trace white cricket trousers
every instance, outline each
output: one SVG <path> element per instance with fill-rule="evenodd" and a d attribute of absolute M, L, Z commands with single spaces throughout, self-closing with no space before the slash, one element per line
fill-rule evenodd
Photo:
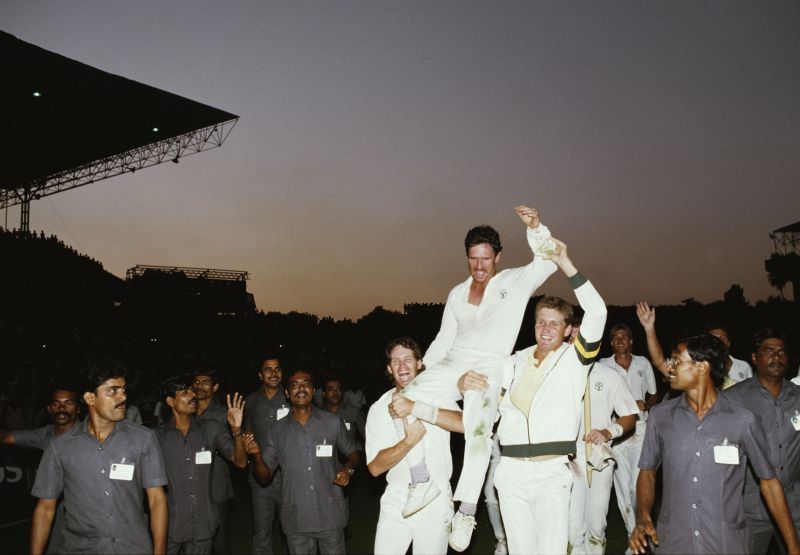
<path fill-rule="evenodd" d="M 403 518 L 402 511 L 406 501 L 408 488 L 407 484 L 388 484 L 380 502 L 381 508 L 375 536 L 374 551 L 375 555 L 405 555 L 410 544 L 414 555 L 443 555 L 447 553 L 448 547 L 449 526 L 454 513 L 452 499 L 449 488 L 444 488 L 441 494 L 427 506 L 408 518 Z"/>
<path fill-rule="evenodd" d="M 601 471 L 592 471 L 592 484 L 589 488 L 586 475 L 585 443 L 578 440 L 576 457 L 572 464 L 573 476 L 573 482 L 570 500 L 569 541 L 572 547 L 571 555 L 601 555 L 605 552 L 606 540 L 607 515 L 614 473 L 614 463 L 611 464 Z"/>
<path fill-rule="evenodd" d="M 491 438 L 499 401 L 503 360 L 495 355 L 461 350 L 458 358 L 446 358 L 440 363 L 432 366 L 420 374 L 401 393 L 412 400 L 419 400 L 439 408 L 462 398 L 457 387 L 457 380 L 470 369 L 488 376 L 489 387 L 485 392 L 467 391 L 463 398 L 463 423 L 465 431 L 465 446 L 463 466 L 454 495 L 455 500 L 477 504 L 479 499 L 491 456 Z M 420 442 L 405 456 L 410 467 L 424 462 L 424 442 Z M 404 437 L 402 420 L 396 419 L 395 424 L 398 440 Z"/>
<path fill-rule="evenodd" d="M 635 503 L 636 499 L 636 484 L 639 473 L 638 465 L 642 449 L 645 432 L 645 423 L 637 423 L 635 432 L 624 441 L 612 447 L 617 463 L 613 481 L 619 510 L 624 522 L 629 536 L 635 527 L 636 521 Z"/>
<path fill-rule="evenodd" d="M 535 554 L 554 555 L 567 553 L 570 492 L 573 479 L 565 456 L 547 461 L 535 462 L 503 457 L 494 475 L 495 486 L 498 492 L 509 552 L 513 555 L 531 555 Z"/>

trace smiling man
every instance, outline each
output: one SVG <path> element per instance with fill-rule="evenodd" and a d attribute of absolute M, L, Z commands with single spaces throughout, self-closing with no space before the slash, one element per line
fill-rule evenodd
<path fill-rule="evenodd" d="M 764 430 L 755 414 L 719 391 L 726 376 L 727 350 L 722 342 L 709 334 L 678 340 L 669 363 L 671 387 L 683 394 L 655 406 L 651 412 L 639 465 L 636 524 L 629 543 L 632 552 L 644 554 L 651 540 L 659 553 L 702 554 L 750 554 L 749 535 L 744 516 L 743 492 L 748 466 L 760 477 L 759 489 L 766 502 L 770 514 L 781 531 L 790 553 L 798 553 L 800 546 L 783 490 L 770 459 Z M 662 469 L 663 493 L 657 525 L 653 522 L 651 513 L 655 500 L 657 470 Z"/>
<path fill-rule="evenodd" d="M 469 390 L 464 395 L 464 413 L 465 443 L 464 462 L 454 496 L 461 504 L 453 519 L 450 544 L 457 552 L 468 548 L 474 527 L 478 500 L 490 459 L 492 427 L 496 413 L 504 360 L 510 355 L 516 340 L 528 301 L 533 293 L 557 268 L 542 255 L 553 249 L 549 229 L 541 225 L 538 210 L 525 206 L 517 206 L 514 211 L 526 227 L 527 239 L 534 258 L 527 266 L 497 272 L 502 246 L 498 232 L 489 226 L 479 226 L 469 230 L 465 238 L 466 260 L 470 276 L 452 289 L 447 298 L 440 330 L 424 356 L 426 371 L 404 388 L 402 395 L 415 401 L 413 417 L 429 422 L 435 422 L 436 408 L 461 399 L 457 384 L 460 377 L 471 369 L 488 377 L 489 387 L 484 391 Z M 412 478 L 403 515 L 409 517 L 432 501 L 441 493 L 425 464 L 424 442 L 419 442 L 408 455 Z M 396 422 L 396 439 L 402 439 L 405 433 L 402 422 Z"/>
<path fill-rule="evenodd" d="M 227 395 L 227 426 L 220 425 L 217 421 L 196 419 L 198 402 L 190 374 L 170 377 L 161 385 L 161 399 L 171 409 L 171 419 L 157 428 L 156 432 L 164 459 L 168 480 L 168 492 L 169 522 L 167 548 L 168 554 L 210 554 L 212 549 L 212 541 L 219 523 L 219 513 L 212 497 L 212 470 L 215 464 L 225 464 L 214 455 L 219 452 L 239 468 L 245 468 L 247 461 L 241 430 L 244 403 L 237 393 L 233 398 Z"/>
<path fill-rule="evenodd" d="M 257 374 L 261 388 L 247 396 L 244 425 L 245 431 L 253 433 L 256 441 L 263 444 L 270 428 L 278 421 L 288 415 L 289 407 L 282 384 L 283 374 L 281 361 L 276 353 L 265 353 L 261 358 Z M 250 485 L 254 525 L 254 532 L 251 549 L 254 555 L 273 555 L 273 540 L 272 536 L 274 520 L 280 509 L 281 491 L 281 473 L 279 468 L 268 485 L 259 484 L 251 473 L 247 476 Z"/>
<path fill-rule="evenodd" d="M 418 420 L 402 420 L 406 436 L 398 442 L 392 420 L 398 416 L 397 409 L 403 414 L 409 409 L 400 407 L 404 400 L 398 393 L 424 369 L 419 345 L 409 336 L 391 340 L 386 347 L 386 371 L 393 385 L 369 410 L 366 426 L 366 456 L 370 473 L 376 477 L 387 471 L 387 486 L 380 503 L 381 508 L 375 536 L 374 551 L 377 555 L 391 554 L 404 555 L 412 542 L 414 553 L 443 554 L 447 551 L 449 527 L 453 514 L 453 508 L 449 482 L 452 471 L 449 431 L 463 433 L 461 413 L 454 402 L 447 408 L 440 408 L 437 412 L 436 425 Z M 410 450 L 421 441 L 425 443 L 426 459 L 432 480 L 442 493 L 424 508 L 407 518 L 402 515 L 411 476 L 406 457 Z"/>
<path fill-rule="evenodd" d="M 53 440 L 43 456 L 32 492 L 39 500 L 34 512 L 31 539 L 31 554 L 41 554 L 49 536 L 58 497 L 63 493 L 66 518 L 63 533 L 65 553 L 165 553 L 167 526 L 167 505 L 163 487 L 167 482 L 161 453 L 154 432 L 144 427 L 125 420 L 126 404 L 125 368 L 117 360 L 101 359 L 89 363 L 83 370 L 82 399 L 89 411 L 86 420 Z M 147 517 L 143 509 L 143 488 L 146 492 L 149 508 L 149 535 Z"/>
<path fill-rule="evenodd" d="M 726 390 L 724 395 L 748 408 L 757 415 L 766 434 L 769 458 L 783 486 L 789 508 L 795 520 L 795 527 L 800 526 L 800 456 L 800 387 L 785 379 L 789 359 L 784 332 L 766 328 L 757 332 L 754 337 L 754 350 L 751 356 L 757 375 Z M 759 482 L 753 472 L 748 472 L 745 484 L 745 518 L 753 536 L 753 542 L 749 552 L 756 554 L 766 553 L 773 537 L 780 543 L 782 538 L 778 530 L 771 520 L 768 509 L 760 495 Z M 780 550 L 785 553 L 786 547 L 783 543 Z"/>
<path fill-rule="evenodd" d="M 281 502 L 280 514 L 282 527 L 287 539 L 287 547 L 290 554 L 303 555 L 319 551 L 323 554 L 345 554 L 344 530 L 348 520 L 347 500 L 342 488 L 348 485 L 360 459 L 359 446 L 350 439 L 343 421 L 334 414 L 313 408 L 312 401 L 315 388 L 310 374 L 299 369 L 288 376 L 284 392 L 291 406 L 291 411 L 287 416 L 269 428 L 266 439 L 260 446 L 250 433 L 246 440 L 248 453 L 253 456 L 253 473 L 260 484 L 269 484 L 279 467 L 282 473 Z M 340 466 L 335 451 L 345 457 L 345 464 Z"/>
<path fill-rule="evenodd" d="M 568 257 L 566 244 L 554 239 L 555 251 L 547 256 L 559 267 L 568 279 L 585 314 L 578 335 L 571 345 L 564 341 L 570 336 L 573 319 L 573 306 L 564 299 L 548 296 L 541 299 L 535 309 L 535 330 L 536 346 L 514 353 L 502 384 L 507 391 L 499 406 L 501 416 L 498 432 L 502 457 L 494 476 L 507 538 L 508 550 L 512 555 L 534 553 L 566 553 L 568 540 L 569 506 L 572 475 L 567 464 L 569 455 L 576 454 L 576 442 L 580 425 L 581 404 L 588 373 L 598 354 L 607 313 L 605 303 L 593 286 Z"/>

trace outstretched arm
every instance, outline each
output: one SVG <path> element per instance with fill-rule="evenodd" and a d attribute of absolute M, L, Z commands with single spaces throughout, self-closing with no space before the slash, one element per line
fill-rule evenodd
<path fill-rule="evenodd" d="M 399 394 L 395 394 L 392 401 L 389 405 L 389 412 L 393 419 L 401 418 L 405 419 L 406 416 L 412 415 L 451 432 L 464 433 L 462 416 L 462 412 L 455 410 L 437 408 L 426 404 L 421 401 L 413 401 Z"/>
<path fill-rule="evenodd" d="M 234 451 L 232 463 L 239 468 L 245 468 L 247 461 L 247 455 L 243 438 L 242 425 L 243 415 L 245 404 L 244 398 L 235 392 L 232 400 L 230 394 L 226 394 L 226 399 L 228 408 L 227 417 L 227 421 L 232 433 L 234 440 Z"/>
<path fill-rule="evenodd" d="M 669 378 L 669 371 L 666 359 L 656 333 L 655 324 L 656 317 L 654 308 L 647 303 L 643 301 L 636 304 L 636 309 L 637 315 L 641 324 L 645 331 L 647 340 L 647 345 L 652 365 L 665 377 Z"/>

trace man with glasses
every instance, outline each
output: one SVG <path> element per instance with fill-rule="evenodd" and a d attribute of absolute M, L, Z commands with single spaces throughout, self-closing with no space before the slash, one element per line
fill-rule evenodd
<path fill-rule="evenodd" d="M 76 422 L 80 411 L 77 388 L 67 384 L 58 384 L 51 388 L 50 400 L 46 407 L 51 423 L 39 428 L 26 430 L 10 431 L 0 430 L 0 444 L 13 445 L 24 448 L 32 448 L 44 451 L 53 439 L 72 429 Z M 62 529 L 64 516 L 63 503 L 59 501 L 54 519 L 51 536 L 47 548 L 47 553 L 60 553 L 62 549 Z"/>
<path fill-rule="evenodd" d="M 770 460 L 764 431 L 756 414 L 719 392 L 726 374 L 727 348 L 717 339 L 709 334 L 678 340 L 668 363 L 671 387 L 683 394 L 656 406 L 651 411 L 639 465 L 640 472 L 637 484 L 637 519 L 629 544 L 634 553 L 645 553 L 651 540 L 660 553 L 750 553 L 750 537 L 745 523 L 743 492 L 748 464 L 760 479 L 759 488 L 771 515 L 781 532 L 791 553 L 800 552 L 800 546 L 781 483 Z M 656 489 L 656 477 L 659 466 L 662 470 L 663 494 L 657 529 L 651 515 Z"/>
<path fill-rule="evenodd" d="M 289 376 L 285 390 L 291 406 L 291 413 L 270 428 L 265 441 L 259 445 L 249 433 L 245 439 L 248 453 L 253 456 L 253 473 L 260 484 L 269 484 L 278 468 L 282 469 L 281 507 L 280 511 L 282 528 L 287 538 L 287 546 L 290 554 L 304 555 L 317 552 L 318 547 L 321 554 L 345 554 L 344 530 L 348 521 L 348 507 L 343 488 L 348 485 L 360 459 L 359 446 L 350 439 L 343 421 L 336 415 L 312 407 L 314 388 L 311 374 L 298 369 Z M 336 452 L 345 457 L 345 463 L 340 466 Z"/>
<path fill-rule="evenodd" d="M 261 357 L 261 364 L 257 373 L 261 387 L 246 398 L 244 429 L 254 435 L 256 441 L 263 444 L 266 440 L 269 429 L 277 422 L 289 414 L 289 407 L 282 386 L 283 376 L 281 362 L 275 353 L 267 353 Z M 273 541 L 272 534 L 275 517 L 280 508 L 282 473 L 278 470 L 269 485 L 259 484 L 251 473 L 248 477 L 251 491 L 254 525 L 254 533 L 252 541 L 252 552 L 256 555 L 273 555 Z"/>
<path fill-rule="evenodd" d="M 63 551 L 70 553 L 165 553 L 167 529 L 167 503 L 163 488 L 167 481 L 161 453 L 154 431 L 125 420 L 126 404 L 125 368 L 117 360 L 101 359 L 90 362 L 83 370 L 82 399 L 88 410 L 88 418 L 51 442 L 42 459 L 31 494 L 39 499 L 32 518 L 31 554 L 41 554 L 47 542 L 59 496 L 64 494 L 65 522 L 63 533 Z M 146 492 L 149 509 L 149 534 L 147 516 L 143 509 L 143 488 Z"/>
<path fill-rule="evenodd" d="M 751 356 L 756 369 L 755 377 L 733 386 L 724 392 L 728 398 L 746 407 L 758 416 L 766 435 L 766 442 L 769 448 L 769 458 L 783 486 L 789 507 L 795 519 L 795 527 L 800 526 L 800 439 L 800 387 L 785 379 L 788 363 L 785 334 L 779 331 L 766 328 L 757 332 L 754 337 L 754 351 Z M 773 537 L 782 553 L 786 553 L 786 547 L 770 517 L 768 510 L 760 496 L 758 479 L 749 471 L 745 483 L 745 519 L 754 539 L 750 552 L 756 554 L 766 554 Z"/>

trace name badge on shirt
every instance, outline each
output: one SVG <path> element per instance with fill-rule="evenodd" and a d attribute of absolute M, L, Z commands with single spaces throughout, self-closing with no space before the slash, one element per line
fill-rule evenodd
<path fill-rule="evenodd" d="M 793 426 L 796 431 L 800 431 L 800 415 L 796 414 L 790 418 L 790 420 Z"/>
<path fill-rule="evenodd" d="M 739 465 L 739 453 L 737 445 L 729 445 L 727 439 L 725 439 L 722 445 L 714 446 L 714 459 L 716 463 L 724 464 Z"/>
<path fill-rule="evenodd" d="M 316 445 L 316 457 L 333 457 L 333 445 L 328 444 Z"/>
<path fill-rule="evenodd" d="M 118 480 L 131 481 L 133 478 L 135 466 L 134 464 L 115 463 L 111 465 L 111 470 L 109 474 L 109 478 L 113 480 Z"/>
<path fill-rule="evenodd" d="M 284 406 L 281 406 L 278 410 L 277 408 L 276 416 L 277 420 L 280 420 L 289 414 L 289 408 Z"/>
<path fill-rule="evenodd" d="M 204 451 L 196 452 L 195 457 L 195 464 L 212 464 L 212 452 L 203 450 Z"/>
<path fill-rule="evenodd" d="M 349 431 L 351 428 L 351 424 L 349 422 L 345 421 L 344 423 L 346 427 L 347 430 Z"/>

